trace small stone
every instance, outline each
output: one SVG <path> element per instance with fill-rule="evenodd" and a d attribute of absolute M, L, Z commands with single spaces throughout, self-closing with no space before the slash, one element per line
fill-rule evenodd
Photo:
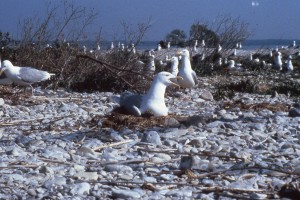
<path fill-rule="evenodd" d="M 98 179 L 98 175 L 97 172 L 85 172 L 81 171 L 79 172 L 78 172 L 74 175 L 75 177 L 82 178 L 86 180 L 96 180 Z"/>
<path fill-rule="evenodd" d="M 161 140 L 159 134 L 155 131 L 149 131 L 151 132 L 144 133 L 142 138 L 141 141 L 142 142 L 150 143 L 158 145 L 162 145 Z"/>
<path fill-rule="evenodd" d="M 73 195 L 88 195 L 90 192 L 91 187 L 89 183 L 85 182 L 81 183 L 74 184 L 70 192 Z"/>
<path fill-rule="evenodd" d="M 57 185 L 61 186 L 66 185 L 66 178 L 64 177 L 59 176 L 55 176 L 51 179 L 49 179 L 44 182 L 44 187 L 48 189 L 50 189 L 54 186 L 56 185 L 57 187 Z"/>
<path fill-rule="evenodd" d="M 133 178 L 133 174 L 125 173 L 127 174 L 120 174 L 119 173 L 118 178 L 125 180 L 132 180 Z"/>
<path fill-rule="evenodd" d="M 141 195 L 137 192 L 131 190 L 115 189 L 113 187 L 112 192 L 112 197 L 116 198 L 127 199 L 137 199 L 141 198 Z"/>
<path fill-rule="evenodd" d="M 178 122 L 179 121 L 174 118 L 166 118 L 165 121 L 165 126 L 171 126 L 169 127 L 178 126 L 181 124 Z"/>
<path fill-rule="evenodd" d="M 3 99 L 4 98 L 0 98 L 0 106 L 3 106 L 5 103 Z"/>
<path fill-rule="evenodd" d="M 143 180 L 148 183 L 157 183 L 157 182 L 156 178 L 147 176 L 143 177 Z"/>
<path fill-rule="evenodd" d="M 252 199 L 267 199 L 268 195 L 267 197 L 267 194 L 253 193 L 251 193 L 249 197 Z"/>
<path fill-rule="evenodd" d="M 160 176 L 163 180 L 170 181 L 176 178 L 176 176 L 172 174 L 161 174 Z"/>
<path fill-rule="evenodd" d="M 179 169 L 183 170 L 190 169 L 197 169 L 199 168 L 200 158 L 196 156 L 182 156 L 181 159 Z"/>
<path fill-rule="evenodd" d="M 187 121 L 188 124 L 194 126 L 199 126 L 204 123 L 205 123 L 205 118 L 203 116 L 195 115 L 194 116 L 190 116 Z"/>
<path fill-rule="evenodd" d="M 293 108 L 289 111 L 289 115 L 287 116 L 292 117 L 300 117 L 300 109 L 298 108 Z"/>
<path fill-rule="evenodd" d="M 132 168 L 128 166 L 124 165 L 110 164 L 112 165 L 106 165 L 104 169 L 105 171 L 112 172 L 116 171 L 116 172 L 131 173 L 133 172 Z"/>
<path fill-rule="evenodd" d="M 191 145 L 195 147 L 203 147 L 204 143 L 203 145 L 203 139 L 199 138 L 194 138 L 196 139 L 192 139 L 189 143 Z"/>
<path fill-rule="evenodd" d="M 76 154 L 80 155 L 81 156 L 89 157 L 90 158 L 97 159 L 97 157 L 98 153 L 97 153 L 92 149 L 88 147 L 82 146 L 81 148 L 77 150 Z"/>
<path fill-rule="evenodd" d="M 191 198 L 193 193 L 192 190 L 180 189 L 176 189 L 172 190 L 166 193 L 166 196 L 169 197 L 175 198 L 178 199 L 182 199 Z"/>
<path fill-rule="evenodd" d="M 200 94 L 200 98 L 205 99 L 203 100 L 213 101 L 214 99 L 212 94 L 210 94 L 212 93 L 206 90 L 202 90 L 204 91 Z"/>

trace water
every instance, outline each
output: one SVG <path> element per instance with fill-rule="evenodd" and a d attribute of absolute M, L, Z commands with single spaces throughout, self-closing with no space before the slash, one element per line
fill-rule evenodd
<path fill-rule="evenodd" d="M 242 43 L 242 48 L 246 50 L 254 50 L 263 48 L 265 49 L 269 48 L 270 49 L 280 48 L 283 46 L 288 46 L 293 44 L 293 41 L 296 41 L 296 45 L 300 44 L 300 40 L 295 40 L 275 39 L 265 39 L 261 40 L 246 40 L 246 41 Z M 146 50 L 153 49 L 157 48 L 157 43 L 158 45 L 159 41 L 141 41 L 136 48 L 140 50 Z M 100 42 L 101 49 L 109 49 L 111 45 L 111 41 L 104 41 Z M 95 42 L 90 41 L 86 43 L 88 48 L 92 48 L 90 49 L 96 48 L 96 46 Z M 117 47 L 119 42 L 119 41 L 114 41 L 114 46 Z M 126 42 L 122 41 L 120 41 L 120 43 L 124 43 L 126 47 L 126 45 L 130 46 L 130 44 L 126 44 Z"/>

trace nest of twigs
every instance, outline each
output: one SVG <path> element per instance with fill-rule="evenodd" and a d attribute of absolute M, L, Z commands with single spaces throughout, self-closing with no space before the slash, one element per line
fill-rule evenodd
<path fill-rule="evenodd" d="M 239 108 L 242 110 L 249 110 L 258 111 L 266 109 L 271 111 L 273 112 L 277 112 L 281 111 L 284 112 L 288 112 L 290 109 L 291 107 L 292 106 L 284 103 L 269 104 L 271 103 L 262 103 L 246 104 L 242 102 L 238 101 L 234 101 L 232 102 L 224 102 L 223 107 L 225 109 Z"/>
<path fill-rule="evenodd" d="M 188 119 L 188 117 L 184 116 L 174 115 L 170 115 L 162 117 L 149 116 L 143 117 L 138 117 L 131 115 L 127 115 L 116 112 L 112 112 L 105 116 L 102 120 L 102 128 L 111 128 L 115 130 L 120 130 L 124 128 L 128 128 L 134 130 L 144 130 L 155 127 L 178 127 L 183 124 L 187 123 Z M 94 119 L 94 122 L 98 121 Z"/>

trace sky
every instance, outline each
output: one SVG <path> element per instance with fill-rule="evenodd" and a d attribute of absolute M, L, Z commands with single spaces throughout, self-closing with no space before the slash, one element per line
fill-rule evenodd
<path fill-rule="evenodd" d="M 252 34 L 249 39 L 300 39 L 300 0 L 74 0 L 67 2 L 72 2 L 76 6 L 85 7 L 89 10 L 93 10 L 98 13 L 92 24 L 87 30 L 89 38 L 94 39 L 101 29 L 101 36 L 104 40 L 123 39 L 123 29 L 120 22 L 124 22 L 135 29 L 137 24 L 150 22 L 151 26 L 145 35 L 144 40 L 158 41 L 164 39 L 166 35 L 175 29 L 179 29 L 184 30 L 188 35 L 191 25 L 197 22 L 212 24 L 220 16 L 230 16 L 233 18 L 238 18 L 244 23 L 248 24 L 249 29 Z M 47 6 L 49 1 L 45 0 L 0 0 L 0 31 L 5 32 L 9 32 L 15 38 L 20 37 L 21 27 L 20 22 L 27 18 L 33 17 L 43 19 L 46 17 Z M 52 0 L 51 5 L 63 5 L 64 0 Z"/>

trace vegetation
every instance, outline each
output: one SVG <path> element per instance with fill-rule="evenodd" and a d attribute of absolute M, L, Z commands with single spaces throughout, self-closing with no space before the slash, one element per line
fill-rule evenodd
<path fill-rule="evenodd" d="M 196 22 L 198 23 L 193 24 L 190 29 L 190 41 L 197 40 L 200 42 L 203 40 L 204 40 L 206 45 L 209 47 L 215 47 L 219 44 L 220 40 L 218 35 L 213 31 L 208 28 L 207 25 L 203 24 L 200 23 L 200 22 Z"/>
<path fill-rule="evenodd" d="M 28 18 L 21 22 L 21 38 L 18 42 L 12 41 L 8 34 L 1 33 L 1 44 L 3 48 L 1 54 L 2 60 L 9 59 L 16 65 L 29 66 L 34 66 L 39 69 L 45 70 L 57 74 L 49 81 L 40 83 L 40 85 L 55 88 L 61 87 L 78 91 L 84 91 L 88 92 L 97 91 L 122 91 L 127 89 L 143 91 L 150 79 L 143 73 L 143 69 L 136 60 L 143 55 L 134 54 L 130 51 L 120 51 L 117 49 L 104 53 L 96 50 L 85 52 L 83 51 L 81 41 L 86 41 L 87 30 L 97 15 L 93 10 L 88 10 L 83 7 L 77 7 L 71 2 L 65 1 L 63 8 L 64 10 L 62 20 L 58 20 L 57 11 L 61 8 L 57 5 L 49 4 L 46 18 L 42 19 L 32 18 Z M 137 24 L 136 29 L 124 22 L 121 22 L 125 36 L 128 42 L 136 44 L 140 42 L 150 27 L 150 22 Z M 98 35 L 98 39 L 102 37 Z"/>
<path fill-rule="evenodd" d="M 11 41 L 11 38 L 9 33 L 8 32 L 4 33 L 0 31 L 0 47 L 2 48 L 6 48 Z"/>
<path fill-rule="evenodd" d="M 147 62 L 147 53 L 138 53 L 134 54 L 131 48 L 123 50 L 118 49 L 99 51 L 95 49 L 92 51 L 84 52 L 80 41 L 85 41 L 88 27 L 93 24 L 93 20 L 98 15 L 93 11 L 89 11 L 85 8 L 75 6 L 65 0 L 63 20 L 58 20 L 56 13 L 59 7 L 54 5 L 49 4 L 47 17 L 43 19 L 27 18 L 22 23 L 22 32 L 20 41 L 15 41 L 9 33 L 0 32 L 1 58 L 10 60 L 16 65 L 24 65 L 31 66 L 57 74 L 50 81 L 41 83 L 42 86 L 56 88 L 60 87 L 77 91 L 93 92 L 94 91 L 111 91 L 120 92 L 126 90 L 144 92 L 149 86 L 152 79 L 151 74 L 145 72 L 145 65 L 142 65 L 139 61 Z M 260 64 L 250 62 L 244 59 L 237 58 L 237 61 L 248 67 L 248 71 L 253 72 L 254 76 L 249 76 L 240 72 L 239 76 L 245 77 L 239 81 L 234 81 L 228 77 L 234 76 L 230 73 L 225 73 L 223 68 L 213 69 L 208 65 L 204 65 L 198 66 L 193 63 L 193 68 L 197 70 L 198 75 L 217 75 L 224 78 L 215 78 L 220 81 L 212 84 L 216 87 L 215 99 L 229 98 L 233 97 L 235 92 L 244 92 L 266 94 L 271 94 L 276 91 L 295 96 L 300 95 L 297 73 L 295 73 L 294 80 L 280 75 L 281 79 L 269 81 L 270 77 L 278 75 L 278 72 L 274 72 L 261 68 Z M 180 47 L 186 46 L 195 40 L 205 40 L 206 46 L 203 50 L 208 55 L 210 47 L 214 48 L 217 44 L 221 44 L 223 48 L 222 53 L 226 56 L 231 49 L 234 48 L 237 42 L 241 42 L 249 36 L 247 25 L 238 19 L 233 19 L 230 17 L 227 16 L 219 18 L 214 24 L 210 25 L 198 22 L 192 25 L 189 34 L 189 40 L 183 30 L 176 29 L 167 34 L 166 40 Z M 151 26 L 150 20 L 145 23 L 140 23 L 135 26 L 125 21 L 121 22 L 124 38 L 128 45 L 132 43 L 136 45 L 141 41 Z M 271 62 L 266 56 L 258 52 L 252 56 Z M 97 36 L 96 41 L 101 42 L 101 31 Z M 300 60 L 298 57 L 294 66 L 300 66 Z M 217 52 L 210 52 L 212 57 Z M 209 63 L 212 60 L 205 60 Z"/>
<path fill-rule="evenodd" d="M 171 42 L 171 45 L 175 46 L 184 47 L 185 45 L 185 44 L 187 37 L 186 33 L 182 30 L 178 29 L 174 29 L 176 30 L 173 30 L 166 36 L 166 40 Z"/>

